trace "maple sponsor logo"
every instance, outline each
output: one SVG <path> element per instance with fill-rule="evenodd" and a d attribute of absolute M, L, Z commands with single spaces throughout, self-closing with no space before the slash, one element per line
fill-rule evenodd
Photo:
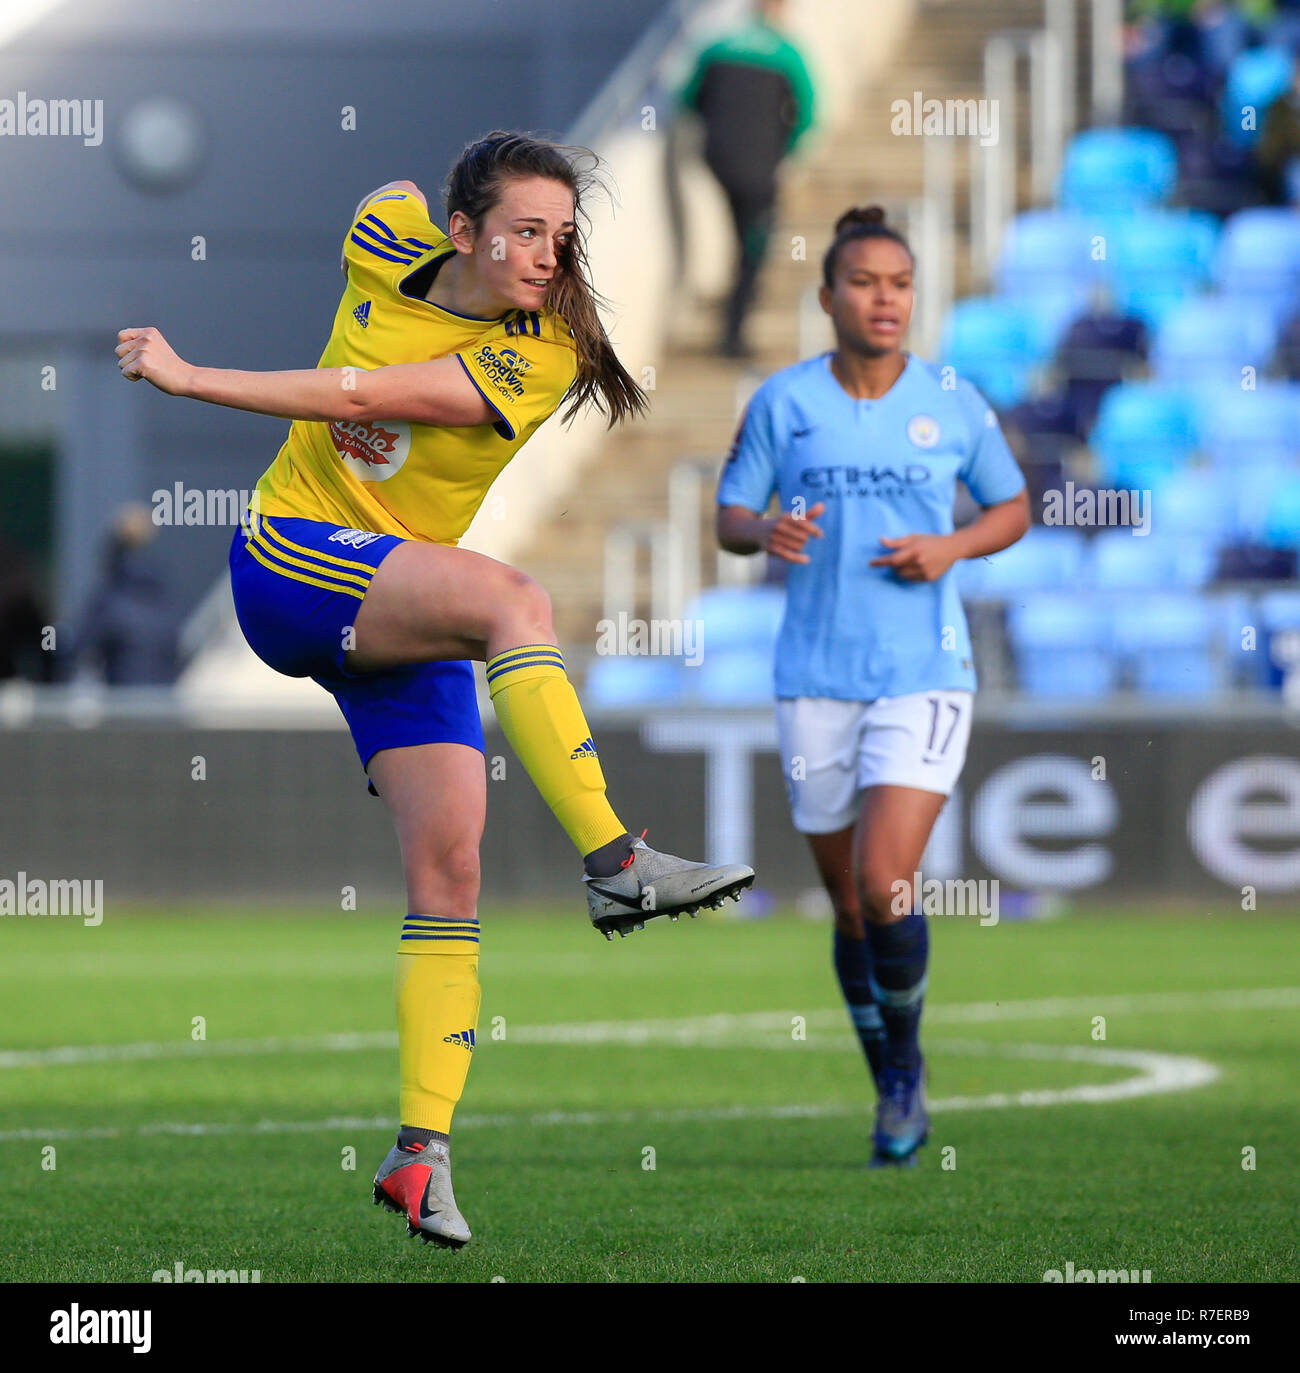
<path fill-rule="evenodd" d="M 410 425 L 403 421 L 386 421 L 369 424 L 359 421 L 331 421 L 328 425 L 331 440 L 338 455 L 361 481 L 383 481 L 394 475 L 407 459 L 410 447 Z"/>

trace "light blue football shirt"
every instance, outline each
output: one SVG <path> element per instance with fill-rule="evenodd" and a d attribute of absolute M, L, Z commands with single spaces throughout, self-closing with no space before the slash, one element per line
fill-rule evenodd
<path fill-rule="evenodd" d="M 801 497 L 805 512 L 821 501 L 827 508 L 816 520 L 825 537 L 806 541 L 809 564 L 787 564 L 787 605 L 776 648 L 775 691 L 778 698 L 817 697 L 865 701 L 936 689 L 976 688 L 968 628 L 952 569 L 935 582 L 910 582 L 868 562 L 891 551 L 880 544 L 881 536 L 952 533 L 955 486 L 959 477 L 982 507 L 1014 498 L 1026 483 L 991 410 L 974 386 L 956 377 L 945 387 L 940 369 L 909 354 L 902 375 L 882 398 L 854 400 L 835 379 L 827 352 L 774 373 L 754 392 L 719 482 L 718 502 L 764 513 L 774 492 L 787 513 Z"/>

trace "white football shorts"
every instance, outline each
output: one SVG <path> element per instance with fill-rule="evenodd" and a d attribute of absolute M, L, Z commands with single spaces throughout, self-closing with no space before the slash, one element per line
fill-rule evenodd
<path fill-rule="evenodd" d="M 949 795 L 957 782 L 965 760 L 971 725 L 973 692 L 944 689 L 861 702 L 824 698 L 777 699 L 776 718 L 781 764 L 795 828 L 802 833 L 829 833 L 849 827 L 858 818 L 862 790 L 875 785 L 894 785 Z"/>

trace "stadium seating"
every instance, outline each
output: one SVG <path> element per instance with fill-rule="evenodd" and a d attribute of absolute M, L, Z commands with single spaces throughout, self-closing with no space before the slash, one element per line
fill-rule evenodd
<path fill-rule="evenodd" d="M 1233 60 L 1228 69 L 1221 104 L 1221 112 L 1224 131 L 1242 146 L 1250 146 L 1256 141 L 1268 108 L 1291 84 L 1295 59 L 1285 47 L 1264 46 L 1243 51 Z"/>
<path fill-rule="evenodd" d="M 1043 321 L 1032 317 L 1018 302 L 993 297 L 976 297 L 957 302 L 951 311 L 940 347 L 941 360 L 973 383 L 996 408 L 1015 404 L 1027 395 L 1035 368 L 1047 360 L 1056 339 L 1045 336 Z"/>
<path fill-rule="evenodd" d="M 1174 386 L 1138 382 L 1119 385 L 1106 393 L 1089 440 L 1097 460 L 1100 479 L 1118 486 L 1148 488 L 1192 458 L 1195 446 L 1195 433 L 1191 408 L 1186 392 Z"/>
<path fill-rule="evenodd" d="M 1101 230 L 1097 220 L 1067 211 L 1048 209 L 1025 212 L 1010 223 L 1001 242 L 994 277 L 999 290 L 1004 295 L 1031 294 L 1037 291 L 1084 285 L 1099 278 L 1102 266 L 1093 254 L 1092 239 Z"/>
<path fill-rule="evenodd" d="M 1116 219 L 1108 245 L 1107 259 L 1115 306 L 1124 312 L 1138 315 L 1156 325 L 1172 307 L 1185 301 L 1209 280 L 1218 238 L 1218 226 L 1212 215 L 1197 211 L 1145 211 Z"/>
<path fill-rule="evenodd" d="M 592 706 L 608 708 L 630 707 L 677 701 L 683 693 L 683 670 L 677 660 L 664 657 L 632 656 L 601 656 L 594 659 L 587 673 L 583 696 Z"/>
<path fill-rule="evenodd" d="M 717 650 L 709 647 L 699 668 L 683 670 L 687 673 L 687 686 L 693 697 L 710 704 L 770 706 L 773 698 L 773 653 L 771 649 Z"/>
<path fill-rule="evenodd" d="M 1278 207 L 1257 207 L 1240 211 L 1228 220 L 1222 233 L 1214 269 L 1215 278 L 1223 295 L 1250 298 L 1268 307 L 1277 322 L 1300 306 L 1300 215 L 1291 209 Z"/>
<path fill-rule="evenodd" d="M 1147 128 L 1088 129 L 1074 136 L 1067 149 L 1059 185 L 1059 202 L 1065 209 L 1090 212 L 1124 210 L 1160 204 L 1168 199 L 1176 185 L 1178 165 L 1174 144 L 1167 135 Z"/>
<path fill-rule="evenodd" d="M 1035 526 L 1019 541 L 1008 548 L 985 558 L 965 560 L 958 566 L 958 586 L 963 596 L 972 599 L 1001 599 L 1039 590 L 1064 590 L 1079 584 L 1083 564 L 1084 540 L 1078 529 Z"/>
<path fill-rule="evenodd" d="M 1270 547 L 1300 549 L 1300 469 L 1291 478 L 1275 487 L 1268 502 L 1263 531 L 1264 540 Z"/>
<path fill-rule="evenodd" d="M 1196 408 L 1199 448 L 1212 462 L 1229 467 L 1262 466 L 1282 467 L 1300 459 L 1300 386 L 1264 382 L 1252 390 L 1244 390 L 1239 386 L 1208 391 L 1197 398 Z"/>
<path fill-rule="evenodd" d="M 1131 666 L 1135 688 L 1151 696 L 1208 696 L 1220 690 L 1225 681 L 1225 666 L 1216 649 L 1216 624 L 1205 600 L 1195 595 L 1155 594 L 1121 599 L 1114 607 L 1115 645 Z"/>
<path fill-rule="evenodd" d="M 1034 696 L 1096 698 L 1109 694 L 1119 683 L 1118 663 L 1112 651 L 1112 629 L 1108 608 L 1092 599 L 1065 592 L 1037 592 L 1008 610 L 1007 632 L 1022 689 Z"/>
<path fill-rule="evenodd" d="M 1272 354 L 1276 333 L 1272 310 L 1257 299 L 1244 297 L 1220 298 L 1204 296 L 1173 307 L 1162 319 L 1152 350 L 1152 367 L 1158 379 L 1198 388 L 1207 385 L 1241 385 L 1244 368 L 1253 368 L 1257 374 L 1264 370 Z"/>
<path fill-rule="evenodd" d="M 1197 589 L 1206 585 L 1212 575 L 1215 559 L 1214 539 L 1193 538 L 1185 532 L 1156 531 L 1153 518 L 1150 534 L 1141 535 L 1128 528 L 1112 528 L 1099 531 L 1088 545 L 1086 574 L 1090 585 L 1100 591 L 1157 590 L 1173 588 Z"/>
<path fill-rule="evenodd" d="M 1161 535 L 1198 540 L 1217 540 L 1229 538 L 1235 531 L 1232 515 L 1234 496 L 1231 478 L 1222 471 L 1184 468 L 1166 473 L 1152 488 L 1153 536 Z"/>
<path fill-rule="evenodd" d="M 683 618 L 700 622 L 706 655 L 722 651 L 755 650 L 767 653 L 770 661 L 784 611 L 785 595 L 783 588 L 774 586 L 746 587 L 717 586 L 704 590 L 686 606 Z"/>

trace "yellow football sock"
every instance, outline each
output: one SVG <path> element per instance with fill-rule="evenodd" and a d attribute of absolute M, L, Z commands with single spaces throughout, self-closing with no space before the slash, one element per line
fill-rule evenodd
<path fill-rule="evenodd" d="M 477 974 L 479 929 L 477 918 L 462 921 L 447 917 L 408 914 L 403 927 L 397 960 L 395 987 L 399 1036 L 400 1093 L 400 1124 L 449 1133 L 453 1111 L 463 1091 L 474 1047 L 481 993 Z"/>
<path fill-rule="evenodd" d="M 583 857 L 627 832 L 606 799 L 606 785 L 589 728 L 557 648 L 544 644 L 518 647 L 498 654 L 487 662 L 487 676 L 492 702 L 506 737 L 540 793 Z"/>

